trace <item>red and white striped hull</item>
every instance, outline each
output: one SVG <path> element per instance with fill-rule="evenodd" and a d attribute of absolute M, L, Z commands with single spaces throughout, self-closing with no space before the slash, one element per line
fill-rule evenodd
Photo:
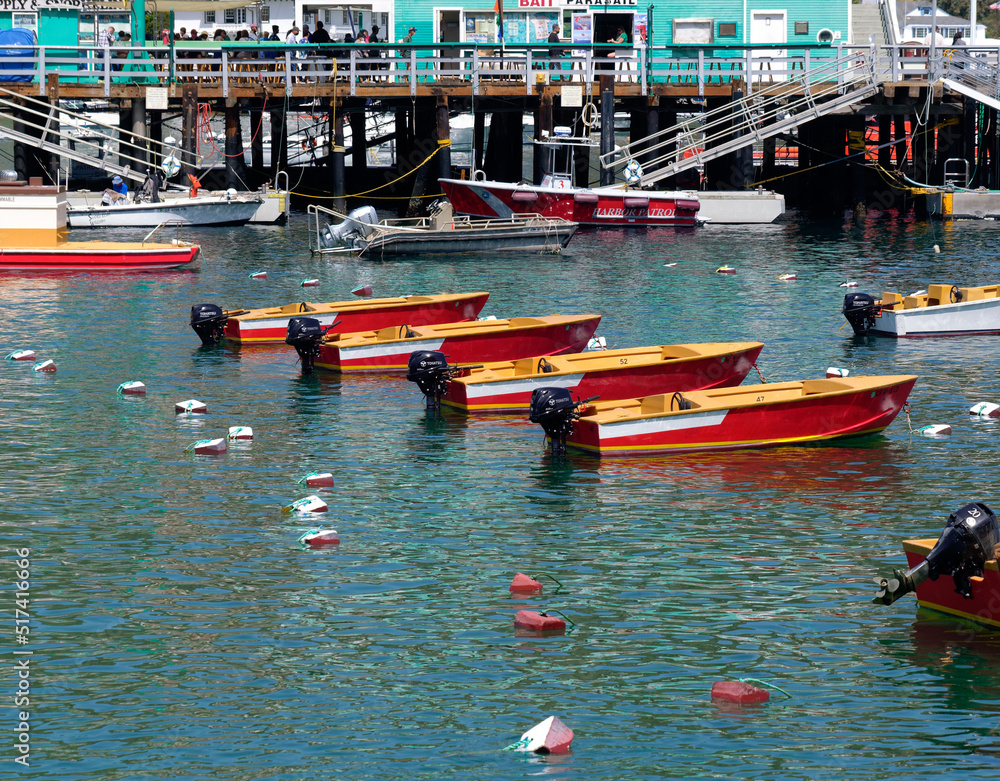
<path fill-rule="evenodd" d="M 410 353 L 427 350 L 445 352 L 450 363 L 470 363 L 514 360 L 527 357 L 577 353 L 584 349 L 601 321 L 598 315 L 543 318 L 518 318 L 512 321 L 502 320 L 418 327 L 419 334 L 415 337 L 386 340 L 376 339 L 374 334 L 343 334 L 341 339 L 327 340 L 321 343 L 319 356 L 314 364 L 317 368 L 341 372 L 406 372 Z M 517 321 L 534 321 L 521 324 Z"/>
<path fill-rule="evenodd" d="M 456 212 L 480 217 L 505 218 L 520 214 L 539 214 L 545 217 L 557 217 L 590 226 L 694 227 L 700 202 L 688 192 L 628 190 L 619 187 L 587 188 L 563 188 L 490 181 L 439 179 L 440 183 Z"/>

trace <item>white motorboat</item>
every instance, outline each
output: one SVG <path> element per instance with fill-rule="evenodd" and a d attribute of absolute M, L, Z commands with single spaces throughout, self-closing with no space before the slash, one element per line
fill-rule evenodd
<path fill-rule="evenodd" d="M 864 293 L 853 293 L 845 296 L 842 312 L 858 336 L 868 334 L 891 337 L 946 336 L 1000 333 L 1000 285 L 961 288 L 943 284 L 933 284 L 922 290 L 907 296 L 889 292 L 883 293 L 881 300 Z"/>
<path fill-rule="evenodd" d="M 204 195 L 168 198 L 155 203 L 130 201 L 123 204 L 106 204 L 102 193 L 81 192 L 70 195 L 67 212 L 70 228 L 143 227 L 154 227 L 168 221 L 175 221 L 185 225 L 212 226 L 245 224 L 254 216 L 263 201 L 260 193 Z"/>

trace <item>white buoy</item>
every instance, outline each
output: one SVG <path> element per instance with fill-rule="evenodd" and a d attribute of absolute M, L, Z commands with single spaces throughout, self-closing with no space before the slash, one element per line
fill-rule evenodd
<path fill-rule="evenodd" d="M 207 412 L 207 405 L 199 400 L 193 399 L 175 403 L 175 414 L 202 414 Z"/>
<path fill-rule="evenodd" d="M 797 275 L 793 273 L 787 273 L 779 275 L 778 280 L 783 281 L 797 281 Z"/>
<path fill-rule="evenodd" d="M 303 534 L 299 539 L 299 543 L 313 547 L 318 547 L 328 545 L 340 545 L 340 539 L 337 531 L 332 529 L 325 530 L 314 529 Z"/>
<path fill-rule="evenodd" d="M 935 244 L 933 247 L 934 252 L 936 253 L 940 253 L 940 249 L 939 245 Z"/>
<path fill-rule="evenodd" d="M 250 274 L 248 278 L 258 280 L 263 280 L 267 279 L 268 275 L 266 271 L 258 271 Z"/>
<path fill-rule="evenodd" d="M 309 287 L 318 286 L 320 283 L 319 279 L 304 279 L 301 284 L 302 287 Z"/>
<path fill-rule="evenodd" d="M 249 426 L 230 426 L 228 432 L 228 439 L 231 441 L 246 441 L 253 440 L 254 437 L 252 428 Z"/>
<path fill-rule="evenodd" d="M 313 472 L 298 481 L 300 484 L 303 483 L 308 487 L 330 487 L 334 486 L 334 477 L 332 473 L 326 472 Z"/>
<path fill-rule="evenodd" d="M 476 319 L 479 321 L 490 321 L 495 320 L 497 319 L 495 315 L 489 315 L 482 317 Z"/>
<path fill-rule="evenodd" d="M 144 395 L 146 392 L 146 386 L 140 381 L 128 381 L 120 384 L 117 388 L 116 392 L 120 395 Z"/>
<path fill-rule="evenodd" d="M 930 424 L 915 430 L 913 433 L 923 436 L 933 437 L 936 436 L 950 435 L 952 431 L 952 426 L 945 424 Z"/>
<path fill-rule="evenodd" d="M 14 361 L 32 361 L 36 359 L 36 353 L 32 350 L 20 350 L 9 353 L 5 356 L 5 360 Z"/>
<path fill-rule="evenodd" d="M 976 415 L 982 417 L 1000 417 L 1000 404 L 989 402 L 979 402 L 971 407 L 969 411 L 971 415 Z"/>
<path fill-rule="evenodd" d="M 586 348 L 587 351 L 599 351 L 607 349 L 607 343 L 605 338 L 601 336 L 594 336 L 589 341 Z"/>
<path fill-rule="evenodd" d="M 671 268 L 676 267 L 678 263 L 675 262 L 671 263 L 664 264 L 664 267 Z"/>
<path fill-rule="evenodd" d="M 57 372 L 57 367 L 53 360 L 49 359 L 36 363 L 33 367 L 33 371 L 37 372 L 52 373 Z"/>
<path fill-rule="evenodd" d="M 311 513 L 320 513 L 327 512 L 328 506 L 324 501 L 317 496 L 311 495 L 298 500 L 282 509 L 286 512 Z"/>
<path fill-rule="evenodd" d="M 854 288 L 858 286 L 858 282 L 847 280 L 839 285 L 839 287 L 844 288 Z"/>
<path fill-rule="evenodd" d="M 550 716 L 524 733 L 518 742 L 510 747 L 519 752 L 534 752 L 548 754 L 558 754 L 567 753 L 570 749 L 574 735 L 573 731 L 555 716 Z"/>
<path fill-rule="evenodd" d="M 716 269 L 716 273 L 721 274 L 736 274 L 736 269 L 728 266 L 727 264 Z"/>
<path fill-rule="evenodd" d="M 827 368 L 826 373 L 826 378 L 841 377 L 845 377 L 849 376 L 849 370 L 841 368 L 833 367 L 832 366 Z"/>
<path fill-rule="evenodd" d="M 187 448 L 193 450 L 196 454 L 209 455 L 218 455 L 227 452 L 227 444 L 225 439 L 221 438 L 199 440 Z"/>

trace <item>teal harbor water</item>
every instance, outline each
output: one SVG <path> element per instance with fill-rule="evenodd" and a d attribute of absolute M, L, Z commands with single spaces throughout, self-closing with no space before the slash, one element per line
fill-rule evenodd
<path fill-rule="evenodd" d="M 1000 776 L 1000 633 L 920 611 L 911 596 L 888 608 L 871 604 L 874 576 L 903 565 L 902 539 L 937 536 L 950 512 L 975 499 L 999 509 L 1000 427 L 967 414 L 974 402 L 1000 399 L 1000 337 L 901 340 L 855 339 L 840 314 L 844 280 L 858 280 L 858 291 L 914 290 L 930 283 L 1000 283 L 1000 224 L 885 221 L 708 227 L 687 232 L 628 230 L 580 233 L 561 256 L 504 255 L 386 262 L 310 258 L 302 213 L 287 228 L 190 229 L 205 255 L 192 271 L 132 275 L 0 275 L 2 353 L 30 347 L 59 366 L 56 375 L 33 374 L 30 363 L 0 362 L 0 539 L 4 583 L 15 580 L 15 549 L 30 551 L 30 643 L 15 646 L 13 589 L 4 589 L 3 774 L 43 779 L 607 779 L 982 779 Z M 833 365 L 858 373 L 916 373 L 911 424 L 950 423 L 950 438 L 913 437 L 903 416 L 866 444 L 606 461 L 547 454 L 540 429 L 521 418 L 427 413 L 416 387 L 401 377 L 302 376 L 291 349 L 203 348 L 187 324 L 191 305 L 208 301 L 230 307 L 345 299 L 361 283 L 380 295 L 489 290 L 485 316 L 597 312 L 609 346 L 752 339 L 766 343 L 758 364 L 768 381 L 820 377 Z M 571 755 L 541 758 L 503 750 L 547 715 L 557 715 L 576 732 Z M 30 768 L 16 766 L 16 649 L 31 649 Z M 320 524 L 281 514 L 281 507 L 312 492 L 295 482 L 313 469 L 335 473 L 336 486 L 318 491 L 332 510 Z M 739 710 L 710 701 L 712 682 L 742 676 L 773 684 L 771 703 Z M 576 625 L 564 637 L 515 638 L 512 617 L 519 608 L 560 610 Z M 257 438 L 219 457 L 193 456 L 185 447 L 237 424 L 252 426 Z M 552 576 L 541 598 L 513 599 L 506 588 L 515 572 Z M 296 538 L 317 524 L 340 531 L 340 547 L 304 551 Z M 209 404 L 204 417 L 175 417 L 172 404 L 193 397 Z M 145 398 L 118 398 L 114 389 L 128 379 L 147 383 Z M 93 233 L 92 238 L 136 238 L 139 232 Z"/>

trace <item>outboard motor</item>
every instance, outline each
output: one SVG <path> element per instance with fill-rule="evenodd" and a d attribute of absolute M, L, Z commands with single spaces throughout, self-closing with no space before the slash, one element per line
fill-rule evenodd
<path fill-rule="evenodd" d="M 217 305 L 208 303 L 192 306 L 190 322 L 191 326 L 200 337 L 204 345 L 215 345 L 224 337 L 226 322 L 230 314 Z"/>
<path fill-rule="evenodd" d="M 571 433 L 574 422 L 579 419 L 578 408 L 598 398 L 598 395 L 584 400 L 574 401 L 570 390 L 562 387 L 543 387 L 533 390 L 530 401 L 529 416 L 530 421 L 541 425 L 546 434 L 550 439 L 553 452 L 565 452 L 566 437 Z"/>
<path fill-rule="evenodd" d="M 954 580 L 955 591 L 967 599 L 972 598 L 970 577 L 982 577 L 986 561 L 994 557 L 994 548 L 1000 541 L 1000 528 L 996 515 L 983 503 L 975 502 L 966 505 L 949 516 L 945 527 L 938 540 L 923 562 L 905 572 L 895 571 L 892 578 L 875 578 L 880 590 L 873 600 L 875 604 L 889 605 L 904 595 L 914 590 L 927 579 L 934 581 L 942 574 L 950 575 Z"/>
<path fill-rule="evenodd" d="M 357 236 L 365 239 L 375 231 L 371 226 L 378 223 L 378 216 L 374 207 L 367 205 L 352 210 L 343 221 L 335 225 L 328 225 L 322 236 L 323 243 L 329 248 L 348 245 L 352 237 Z"/>
<path fill-rule="evenodd" d="M 856 335 L 863 336 L 875 325 L 875 316 L 880 312 L 880 307 L 872 296 L 864 293 L 852 293 L 845 296 L 842 312 L 852 327 Z"/>
<path fill-rule="evenodd" d="M 481 365 L 471 366 L 450 366 L 445 355 L 437 351 L 414 351 L 409 357 L 406 379 L 415 382 L 425 397 L 427 409 L 436 409 L 440 407 L 440 401 L 447 389 L 448 382 L 453 378 L 463 373 L 467 369 L 480 368 Z"/>
<path fill-rule="evenodd" d="M 319 345 L 326 331 L 318 319 L 306 317 L 295 317 L 289 319 L 285 342 L 296 349 L 302 364 L 302 371 L 306 374 L 311 373 L 320 351 Z"/>

